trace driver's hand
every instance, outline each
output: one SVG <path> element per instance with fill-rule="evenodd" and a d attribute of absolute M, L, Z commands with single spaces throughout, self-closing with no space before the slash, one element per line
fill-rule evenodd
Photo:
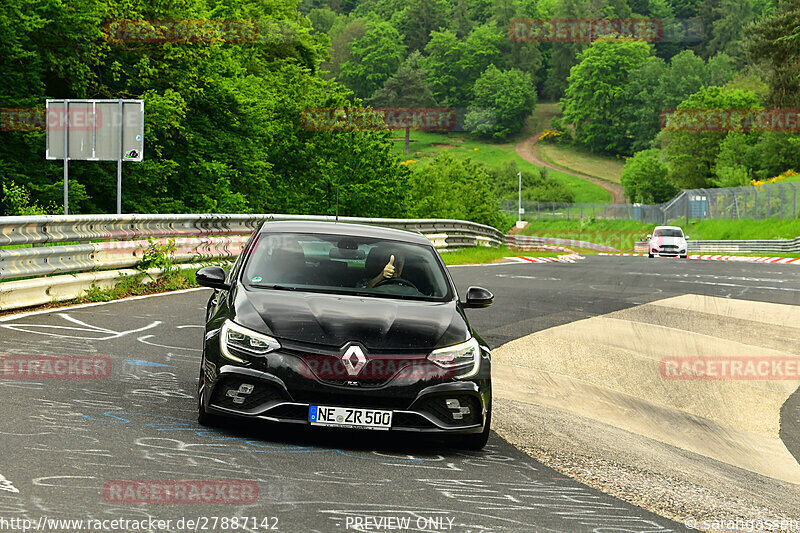
<path fill-rule="evenodd" d="M 394 277 L 395 270 L 394 263 L 395 258 L 394 255 L 391 255 L 390 260 L 384 268 L 382 274 L 383 278 L 388 279 Z"/>

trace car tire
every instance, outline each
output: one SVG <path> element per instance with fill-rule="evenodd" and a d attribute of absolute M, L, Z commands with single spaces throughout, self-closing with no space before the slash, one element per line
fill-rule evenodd
<path fill-rule="evenodd" d="M 688 257 L 688 255 L 681 255 L 680 258 L 685 259 L 689 258 Z"/>
<path fill-rule="evenodd" d="M 654 256 L 652 253 L 648 253 L 648 257 L 651 258 L 655 257 Z"/>
<path fill-rule="evenodd" d="M 482 450 L 485 446 L 487 444 L 491 429 L 491 408 L 487 411 L 486 422 L 483 430 L 481 433 L 465 435 L 459 438 L 459 448 L 467 450 L 478 451 Z"/>

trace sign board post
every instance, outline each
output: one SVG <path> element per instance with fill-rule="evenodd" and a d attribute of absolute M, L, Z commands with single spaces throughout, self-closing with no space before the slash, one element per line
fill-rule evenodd
<path fill-rule="evenodd" d="M 70 160 L 117 161 L 117 214 L 121 214 L 122 176 L 122 161 L 142 162 L 143 158 L 144 134 L 144 100 L 115 100 L 51 99 L 47 101 L 46 159 L 64 159 L 64 213 L 69 215 L 68 166 Z"/>

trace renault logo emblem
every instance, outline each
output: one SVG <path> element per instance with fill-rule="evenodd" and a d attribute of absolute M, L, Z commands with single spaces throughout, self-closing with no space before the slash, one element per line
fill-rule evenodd
<path fill-rule="evenodd" d="M 362 349 L 358 345 L 349 346 L 342 357 L 342 361 L 349 376 L 354 376 L 358 375 L 366 364 L 366 358 Z"/>

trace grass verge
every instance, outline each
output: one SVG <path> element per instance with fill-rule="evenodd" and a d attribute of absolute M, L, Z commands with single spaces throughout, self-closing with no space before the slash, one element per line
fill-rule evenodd
<path fill-rule="evenodd" d="M 189 269 L 174 271 L 146 284 L 146 274 L 142 273 L 134 276 L 121 276 L 114 287 L 104 288 L 93 286 L 88 289 L 77 299 L 65 302 L 59 302 L 59 304 L 76 304 L 111 301 L 128 297 L 166 292 L 198 287 L 195 277 L 196 270 Z"/>
<path fill-rule="evenodd" d="M 497 168 L 508 162 L 513 162 L 522 170 L 531 170 L 540 168 L 520 158 L 515 151 L 515 143 L 511 142 L 496 144 L 488 143 L 473 136 L 466 132 L 450 132 L 444 133 L 415 131 L 411 133 L 410 153 L 404 154 L 404 137 L 399 135 L 393 138 L 393 151 L 405 161 L 412 161 L 408 165 L 423 165 L 443 151 L 447 151 L 456 157 L 469 158 L 476 162 L 484 164 L 488 168 Z M 577 177 L 561 172 L 548 169 L 549 176 L 561 181 L 575 193 L 575 202 L 584 203 L 609 203 L 611 199 L 610 194 L 600 186 Z M 516 175 L 508 177 L 516 185 Z"/>
<path fill-rule="evenodd" d="M 547 237 L 581 240 L 615 248 L 622 251 L 631 250 L 635 242 L 653 231 L 655 225 L 636 221 L 596 219 L 585 218 L 581 220 L 532 220 L 520 234 Z M 800 219 L 786 220 L 743 220 L 713 220 L 693 221 L 687 226 L 679 220 L 673 223 L 683 227 L 685 233 L 695 240 L 740 240 L 791 239 L 800 236 Z"/>
<path fill-rule="evenodd" d="M 592 176 L 599 179 L 619 184 L 621 179 L 621 175 L 624 165 L 623 159 L 599 155 L 584 151 L 576 147 L 554 144 L 538 143 L 538 150 L 542 158 L 555 165 L 570 171 Z"/>

